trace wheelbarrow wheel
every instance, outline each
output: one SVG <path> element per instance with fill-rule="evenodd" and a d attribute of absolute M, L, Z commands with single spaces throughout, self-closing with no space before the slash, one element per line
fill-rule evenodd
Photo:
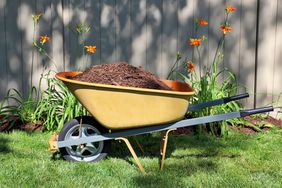
<path fill-rule="evenodd" d="M 61 148 L 60 151 L 62 157 L 68 161 L 77 162 L 81 161 L 88 162 L 96 162 L 105 158 L 109 152 L 110 146 L 110 141 L 102 141 L 98 142 L 90 143 Z M 94 118 L 87 116 L 78 117 L 69 121 L 69 122 L 65 123 L 58 136 L 58 141 L 64 141 L 72 139 L 78 139 L 81 135 L 81 137 L 85 137 L 97 135 L 108 132 L 108 130 L 99 124 Z M 81 125 L 81 134 L 80 131 L 80 123 Z"/>

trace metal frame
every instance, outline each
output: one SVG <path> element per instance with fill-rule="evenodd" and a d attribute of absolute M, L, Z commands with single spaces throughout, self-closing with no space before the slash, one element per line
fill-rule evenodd
<path fill-rule="evenodd" d="M 119 140 L 124 141 L 128 148 L 135 161 L 143 175 L 146 175 L 146 173 L 137 156 L 135 152 L 128 139 L 123 137 L 119 137 L 121 138 L 116 138 L 116 140 Z"/>
<path fill-rule="evenodd" d="M 143 174 L 147 174 L 146 173 L 139 160 L 135 152 L 130 143 L 126 137 L 161 131 L 166 131 L 161 135 L 160 158 L 160 170 L 163 169 L 168 139 L 169 132 L 178 128 L 187 127 L 191 126 L 198 125 L 220 121 L 229 119 L 242 117 L 254 114 L 272 111 L 274 107 L 270 106 L 261 108 L 237 111 L 224 114 L 214 115 L 182 120 L 177 122 L 160 125 L 151 126 L 117 131 L 113 131 L 102 135 L 98 135 L 80 138 L 79 139 L 63 141 L 56 141 L 55 138 L 57 137 L 52 137 L 49 143 L 51 151 L 56 151 L 61 148 L 74 145 L 78 145 L 91 142 L 91 143 L 96 142 L 115 139 L 116 140 L 121 140 L 125 142 L 134 159 L 140 170 Z M 192 105 L 187 109 L 188 111 L 197 110 L 204 108 L 222 104 L 232 101 L 244 98 L 249 97 L 249 94 L 245 93 L 240 95 L 233 96 L 206 102 L 194 105 Z"/>
<path fill-rule="evenodd" d="M 161 138 L 160 151 L 160 159 L 159 161 L 160 167 L 159 166 L 160 170 L 161 171 L 163 170 L 164 162 L 166 154 L 166 150 L 167 146 L 168 138 L 170 132 L 175 130 L 177 129 L 170 129 L 166 131 L 161 134 Z"/>
<path fill-rule="evenodd" d="M 149 133 L 155 132 L 164 131 L 171 129 L 175 129 L 183 127 L 187 127 L 197 125 L 214 122 L 229 119 L 241 117 L 240 112 L 241 111 L 235 111 L 237 112 L 232 112 L 224 114 L 195 118 L 183 120 L 173 123 L 162 125 L 151 126 L 133 129 L 131 129 L 119 131 L 108 133 L 102 135 L 98 135 L 86 137 L 81 138 L 73 140 L 61 141 L 58 142 L 58 147 L 60 148 L 69 146 L 82 144 L 90 142 L 96 142 L 115 139 L 121 137 L 126 137 L 135 135 L 139 135 Z"/>

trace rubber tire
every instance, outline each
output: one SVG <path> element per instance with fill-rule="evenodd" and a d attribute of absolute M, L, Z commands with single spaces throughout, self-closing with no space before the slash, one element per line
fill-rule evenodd
<path fill-rule="evenodd" d="M 65 123 L 58 136 L 58 141 L 64 141 L 65 139 L 65 137 L 68 132 L 72 127 L 77 125 L 80 124 L 81 117 L 76 117 L 76 118 L 69 121 L 70 122 Z M 83 116 L 82 119 L 82 124 L 87 124 L 92 126 L 99 130 L 101 134 L 110 132 L 107 129 L 99 124 L 93 117 L 87 116 Z M 99 156 L 93 160 L 87 161 L 88 162 L 97 162 L 105 158 L 109 152 L 110 150 L 110 145 L 111 141 L 109 140 L 105 141 L 104 142 L 103 140 L 104 144 L 102 151 L 98 154 Z M 60 148 L 60 152 L 62 157 L 66 160 L 72 162 L 82 162 L 75 159 L 67 152 L 66 148 Z"/>

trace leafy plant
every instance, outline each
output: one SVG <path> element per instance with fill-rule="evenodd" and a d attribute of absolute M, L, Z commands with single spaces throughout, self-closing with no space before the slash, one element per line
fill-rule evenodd
<path fill-rule="evenodd" d="M 48 130 L 60 130 L 64 123 L 76 117 L 89 114 L 86 110 L 69 91 L 67 87 L 60 81 L 55 78 L 50 76 L 52 71 L 50 71 L 42 77 L 47 81 L 48 88 L 42 93 L 37 107 L 35 111 L 36 117 L 37 120 L 43 119 L 44 124 Z"/>
<path fill-rule="evenodd" d="M 13 89 L 8 90 L 6 97 L 5 96 L 2 102 L 1 101 L 0 110 L 0 117 L 1 115 L 0 125 L 4 123 L 5 122 L 9 124 L 5 129 L 8 130 L 12 128 L 15 125 L 16 121 L 20 120 L 20 122 L 35 122 L 34 119 L 34 113 L 33 113 L 36 107 L 36 101 L 32 99 L 32 97 L 37 95 L 37 91 L 34 87 L 30 90 L 33 93 L 29 93 L 28 97 L 24 97 L 19 91 L 13 88 Z"/>
<path fill-rule="evenodd" d="M 192 99 L 192 103 L 196 104 L 213 100 L 234 95 L 237 93 L 238 87 L 236 82 L 236 78 L 235 74 L 228 70 L 227 68 L 219 69 L 219 66 L 222 61 L 224 56 L 223 54 L 224 44 L 226 36 L 232 29 L 228 20 L 230 13 L 237 9 L 231 6 L 226 6 L 225 11 L 225 17 L 223 22 L 220 27 L 222 34 L 217 47 L 212 64 L 203 71 L 202 64 L 201 53 L 201 48 L 208 37 L 204 36 L 198 36 L 198 30 L 202 28 L 203 26 L 208 24 L 208 22 L 202 19 L 196 19 L 194 36 L 189 39 L 189 45 L 193 47 L 193 51 L 192 60 L 183 59 L 178 51 L 177 57 L 169 76 L 173 75 L 172 72 L 176 72 L 178 76 L 186 82 L 190 84 L 195 89 L 196 93 Z M 219 106 L 211 107 L 195 111 L 189 113 L 189 116 L 196 117 L 206 116 L 211 115 L 222 113 L 227 113 L 233 111 L 239 110 L 241 108 L 238 102 L 233 101 Z M 234 123 L 239 120 L 230 120 L 224 121 L 220 123 L 209 123 L 204 126 L 199 126 L 199 132 L 202 132 L 203 127 L 209 132 L 213 135 L 223 135 L 227 134 L 227 123 L 235 124 Z M 180 62 L 178 61 L 182 61 L 182 63 L 185 68 L 184 72 L 178 69 L 174 66 Z M 194 71 L 196 66 L 199 66 L 199 72 Z M 222 81 L 222 76 L 224 78 Z"/>

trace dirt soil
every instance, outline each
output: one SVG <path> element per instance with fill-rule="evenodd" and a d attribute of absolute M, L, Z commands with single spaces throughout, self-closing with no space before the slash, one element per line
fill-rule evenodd
<path fill-rule="evenodd" d="M 97 83 L 110 85 L 123 86 L 142 88 L 156 89 L 163 90 L 172 90 L 168 86 L 161 81 L 153 74 L 145 70 L 140 67 L 140 68 L 135 67 L 125 62 L 118 62 L 120 63 L 106 64 L 96 65 L 89 68 L 82 73 L 72 78 L 73 80 L 88 82 L 93 83 Z"/>
<path fill-rule="evenodd" d="M 42 124 L 42 122 L 33 123 L 27 122 L 23 122 L 17 117 L 12 117 L 9 119 L 6 118 L 2 116 L 0 116 L 0 132 L 10 132 L 13 130 L 19 130 L 27 132 L 40 132 L 44 131 L 44 127 Z"/>

